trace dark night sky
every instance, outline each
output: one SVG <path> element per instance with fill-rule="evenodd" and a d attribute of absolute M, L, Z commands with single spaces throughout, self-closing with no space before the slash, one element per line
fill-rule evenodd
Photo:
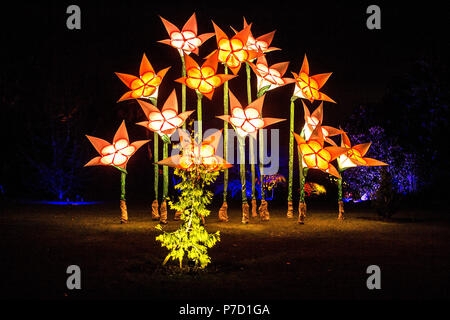
<path fill-rule="evenodd" d="M 272 45 L 284 49 L 266 55 L 270 64 L 285 61 L 291 62 L 288 72 L 299 72 L 304 54 L 308 55 L 311 73 L 334 72 L 322 90 L 339 104 L 325 103 L 325 124 L 339 125 L 349 116 L 353 108 L 361 104 L 380 104 L 390 83 L 410 70 L 418 59 L 437 56 L 445 59 L 448 54 L 448 39 L 445 35 L 448 11 L 435 4 L 420 5 L 415 2 L 381 4 L 382 30 L 370 30 L 366 29 L 366 8 L 373 2 L 360 2 L 356 4 L 345 4 L 341 1 L 275 1 L 269 6 L 264 6 L 255 1 L 221 1 L 224 5 L 211 4 L 213 1 L 151 1 L 78 1 L 74 2 L 58 1 L 18 2 L 2 8 L 1 27 L 2 48 L 1 52 L 2 66 L 1 81 L 15 81 L 18 85 L 17 92 L 4 91 L 2 101 L 12 101 L 4 98 L 15 93 L 19 96 L 14 111 L 2 114 L 3 120 L 12 126 L 7 117 L 17 117 L 16 110 L 25 110 L 35 114 L 46 104 L 81 102 L 91 119 L 85 123 L 83 133 L 111 139 L 114 131 L 124 116 L 131 112 L 141 120 L 142 114 L 134 101 L 116 104 L 117 100 L 127 89 L 113 73 L 118 72 L 137 74 L 142 54 L 146 53 L 156 70 L 172 66 L 160 89 L 160 104 L 174 87 L 181 98 L 180 85 L 172 81 L 180 76 L 180 60 L 176 50 L 155 41 L 168 38 L 158 14 L 181 27 L 192 13 L 196 12 L 200 33 L 213 32 L 211 19 L 231 36 L 230 26 L 241 29 L 243 16 L 253 23 L 252 32 L 257 36 L 277 29 Z M 289 100 L 293 89 L 292 85 L 269 92 L 263 115 L 289 118 Z M 222 126 L 222 121 L 213 117 L 222 114 L 223 102 L 222 88 L 218 88 L 212 101 L 204 100 L 204 117 L 207 121 L 206 128 Z M 79 4 L 82 14 L 82 29 L 73 31 L 66 28 L 66 7 L 71 4 Z M 245 72 L 241 71 L 240 76 L 229 84 L 242 102 L 246 101 L 245 90 Z M 206 42 L 200 49 L 200 57 L 204 57 L 216 47 L 215 38 Z M 137 139 L 145 137 L 144 129 L 134 125 L 130 134 Z M 196 106 L 194 93 L 188 88 L 188 108 Z M 18 138 L 11 143 L 20 143 L 21 129 L 11 132 Z M 282 143 L 286 141 L 288 130 L 282 130 Z M 135 119 L 131 118 L 130 128 Z M 301 104 L 297 102 L 299 112 Z M 301 123 L 297 122 L 297 131 Z"/>

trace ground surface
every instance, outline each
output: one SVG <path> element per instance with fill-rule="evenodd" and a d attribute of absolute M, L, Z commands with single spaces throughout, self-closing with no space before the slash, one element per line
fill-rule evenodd
<path fill-rule="evenodd" d="M 305 299 L 449 298 L 450 244 L 450 223 L 445 214 L 418 212 L 399 213 L 394 221 L 387 222 L 379 221 L 373 211 L 348 208 L 345 221 L 337 221 L 333 208 L 324 209 L 310 204 L 306 225 L 300 225 L 286 218 L 284 210 L 271 208 L 271 222 L 265 223 L 254 220 L 248 225 L 240 225 L 240 213 L 237 209 L 230 212 L 230 223 L 218 223 L 215 211 L 206 223 L 209 231 L 221 230 L 221 241 L 210 252 L 213 262 L 205 272 L 181 275 L 160 267 L 167 251 L 154 240 L 159 231 L 154 229 L 155 223 L 149 219 L 150 212 L 142 207 L 129 207 L 130 225 L 118 224 L 119 212 L 115 205 L 106 204 L 81 207 L 21 206 L 7 209 L 0 214 L 1 236 L 0 247 L 1 297 L 40 298 L 111 298 L 192 299 L 198 297 L 202 299 Z M 72 264 L 80 265 L 82 272 L 82 291 L 66 290 L 66 267 Z M 382 291 L 369 291 L 366 287 L 366 268 L 373 264 L 379 265 L 382 272 Z M 178 223 L 170 221 L 167 230 L 175 229 Z"/>

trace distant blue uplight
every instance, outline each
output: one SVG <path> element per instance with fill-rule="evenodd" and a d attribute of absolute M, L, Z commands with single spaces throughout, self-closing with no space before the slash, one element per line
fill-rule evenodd
<path fill-rule="evenodd" d="M 104 203 L 104 201 L 92 201 L 88 202 L 84 201 L 74 201 L 76 202 L 68 201 L 30 201 L 27 203 L 40 204 L 60 205 L 71 205 L 75 206 L 84 205 L 91 205 Z"/>

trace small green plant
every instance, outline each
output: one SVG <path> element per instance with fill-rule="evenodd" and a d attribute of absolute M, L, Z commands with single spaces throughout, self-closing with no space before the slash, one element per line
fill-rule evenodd
<path fill-rule="evenodd" d="M 161 242 L 161 246 L 170 250 L 163 263 L 164 266 L 170 259 L 179 261 L 180 268 L 182 268 L 184 259 L 194 262 L 196 267 L 203 268 L 207 266 L 211 261 L 211 259 L 206 251 L 215 245 L 220 239 L 220 232 L 209 234 L 202 224 L 203 219 L 209 215 L 210 211 L 206 207 L 211 201 L 213 193 L 204 188 L 215 181 L 220 172 L 219 170 L 211 171 L 206 167 L 202 165 L 195 165 L 191 170 L 175 169 L 174 174 L 180 177 L 183 180 L 175 186 L 175 189 L 180 191 L 178 202 L 168 201 L 171 208 L 181 213 L 181 218 L 182 222 L 180 228 L 173 232 L 167 232 L 163 231 L 160 224 L 155 227 L 164 232 L 156 237 L 156 240 Z"/>

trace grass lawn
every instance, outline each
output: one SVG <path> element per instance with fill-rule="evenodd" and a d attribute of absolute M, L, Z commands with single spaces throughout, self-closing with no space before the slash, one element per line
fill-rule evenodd
<path fill-rule="evenodd" d="M 372 211 L 348 207 L 345 221 L 336 221 L 336 208 L 323 208 L 313 203 L 309 207 L 306 225 L 298 225 L 295 220 L 285 219 L 285 208 L 271 208 L 271 222 L 251 221 L 250 225 L 241 225 L 239 208 L 229 210 L 230 223 L 218 223 L 216 209 L 207 220 L 208 231 L 221 230 L 221 241 L 209 251 L 213 262 L 204 272 L 183 274 L 160 266 L 167 252 L 155 239 L 158 231 L 153 228 L 157 223 L 150 220 L 150 210 L 142 206 L 129 206 L 130 224 L 119 225 L 120 213 L 116 204 L 65 207 L 38 205 L 18 206 L 4 210 L 0 215 L 1 233 L 0 249 L 1 293 L 2 298 L 142 298 L 155 300 L 202 299 L 310 299 L 449 298 L 450 252 L 450 220 L 444 213 L 401 212 L 390 222 L 379 221 Z M 80 265 L 82 273 L 82 290 L 67 290 L 66 285 L 66 267 L 72 264 Z M 366 286 L 366 268 L 373 264 L 381 266 L 381 290 L 368 290 Z M 174 230 L 179 224 L 171 220 L 165 229 Z"/>

